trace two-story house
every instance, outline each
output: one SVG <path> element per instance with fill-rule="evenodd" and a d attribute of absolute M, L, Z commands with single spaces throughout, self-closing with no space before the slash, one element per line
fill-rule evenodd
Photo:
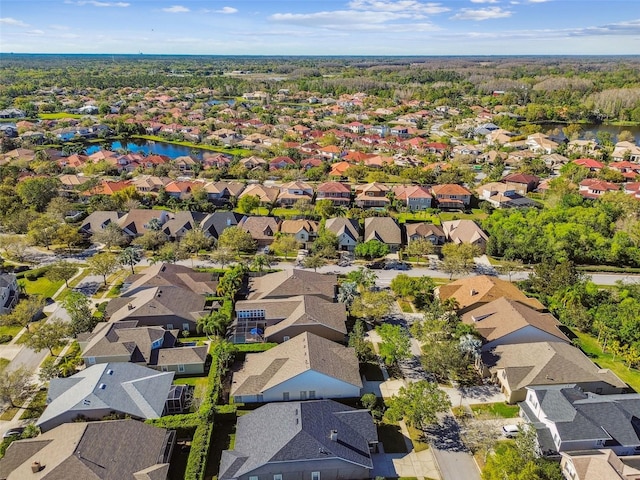
<path fill-rule="evenodd" d="M 422 186 L 401 185 L 393 188 L 393 192 L 395 196 L 396 200 L 403 203 L 409 210 L 423 210 L 431 208 L 433 198 L 428 189 Z"/>
<path fill-rule="evenodd" d="M 452 209 L 459 209 L 463 210 L 470 206 L 472 194 L 469 190 L 462 186 L 457 184 L 444 184 L 440 185 L 435 185 L 431 187 L 431 191 L 437 202 L 439 208 Z"/>
<path fill-rule="evenodd" d="M 347 206 L 350 204 L 351 192 L 351 187 L 347 184 L 339 182 L 326 182 L 319 185 L 316 190 L 316 200 L 331 200 L 335 206 Z"/>
<path fill-rule="evenodd" d="M 12 274 L 0 274 L 0 314 L 6 314 L 11 312 L 13 308 L 18 302 L 19 292 L 16 275 Z"/>
<path fill-rule="evenodd" d="M 390 202 L 386 195 L 390 190 L 390 188 L 382 183 L 375 182 L 356 186 L 355 191 L 355 204 L 361 208 L 383 208 L 388 206 Z"/>

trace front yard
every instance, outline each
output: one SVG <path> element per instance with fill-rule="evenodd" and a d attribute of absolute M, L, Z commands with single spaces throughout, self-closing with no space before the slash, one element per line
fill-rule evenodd
<path fill-rule="evenodd" d="M 519 415 L 519 407 L 516 405 L 511 405 L 501 402 L 493 403 L 471 405 L 471 409 L 475 417 L 479 419 L 504 418 L 517 418 Z"/>

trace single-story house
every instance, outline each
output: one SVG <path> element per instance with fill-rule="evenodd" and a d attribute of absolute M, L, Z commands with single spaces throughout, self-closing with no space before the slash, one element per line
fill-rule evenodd
<path fill-rule="evenodd" d="M 525 401 L 526 387 L 533 386 L 567 384 L 575 384 L 585 391 L 601 394 L 618 394 L 627 392 L 627 385 L 610 370 L 598 368 L 583 352 L 568 343 L 554 341 L 517 344 L 500 345 L 482 353 L 480 360 L 480 366 L 483 376 L 490 376 L 494 382 L 499 384 L 508 404 Z"/>
<path fill-rule="evenodd" d="M 230 396 L 237 402 L 266 402 L 331 398 L 353 398 L 360 397 L 362 382 L 359 371 L 358 359 L 354 350 L 309 332 L 305 332 L 265 352 L 248 354 L 241 369 L 233 374 Z"/>
<path fill-rule="evenodd" d="M 354 409 L 329 399 L 301 402 L 270 403 L 238 418 L 234 450 L 223 450 L 218 479 L 223 480 L 255 480 L 264 479 L 291 480 L 308 479 L 312 480 L 367 479 L 372 477 L 373 465 L 371 453 L 377 450 L 378 438 L 376 429 L 369 411 Z"/>
<path fill-rule="evenodd" d="M 365 219 L 364 230 L 364 242 L 372 240 L 377 240 L 389 246 L 389 248 L 392 252 L 396 252 L 402 244 L 402 234 L 399 226 L 393 218 L 389 217 L 369 217 Z"/>
<path fill-rule="evenodd" d="M 512 300 L 504 297 L 498 299 L 469 311 L 461 316 L 461 322 L 473 326 L 483 339 L 483 352 L 502 345 L 531 343 L 538 342 L 565 342 L 570 343 L 570 339 L 562 332 L 560 323 L 552 314 L 538 311 L 516 300 Z"/>
<path fill-rule="evenodd" d="M 174 372 L 161 372 L 130 363 L 121 362 L 94 365 L 68 378 L 54 378 L 50 380 L 46 408 L 35 424 L 44 432 L 64 423 L 72 422 L 79 418 L 98 420 L 115 413 L 129 416 L 140 419 L 159 418 L 164 414 L 167 400 L 174 376 Z"/>
<path fill-rule="evenodd" d="M 36 437 L 12 442 L 0 462 L 0 479 L 7 480 L 42 479 L 143 480 L 167 480 L 170 462 L 176 438 L 175 431 L 155 427 L 132 419 L 96 422 L 85 422 L 65 423 Z"/>
<path fill-rule="evenodd" d="M 249 284 L 248 300 L 266 299 L 288 299 L 291 297 L 303 295 L 308 296 L 316 296 L 330 302 L 334 302 L 337 294 L 337 275 L 327 274 L 322 274 L 305 270 L 297 269 L 292 269 L 268 274 L 260 277 L 254 277 L 250 279 Z"/>

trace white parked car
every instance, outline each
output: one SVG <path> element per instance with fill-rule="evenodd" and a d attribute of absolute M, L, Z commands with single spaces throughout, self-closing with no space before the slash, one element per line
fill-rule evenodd
<path fill-rule="evenodd" d="M 509 424 L 511 425 L 506 425 L 502 427 L 502 433 L 504 437 L 509 438 L 515 438 L 520 430 L 519 426 L 514 424 Z"/>

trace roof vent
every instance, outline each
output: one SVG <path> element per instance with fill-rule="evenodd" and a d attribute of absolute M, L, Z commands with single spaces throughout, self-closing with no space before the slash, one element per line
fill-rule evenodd
<path fill-rule="evenodd" d="M 478 293 L 475 289 L 471 289 L 470 291 L 470 295 L 473 296 L 478 294 Z"/>
<path fill-rule="evenodd" d="M 106 373 L 109 375 L 113 375 L 114 371 L 112 369 L 108 369 Z"/>
<path fill-rule="evenodd" d="M 99 389 L 104 390 L 106 389 L 106 384 L 102 383 L 99 385 Z"/>
<path fill-rule="evenodd" d="M 336 430 L 331 430 L 330 433 L 330 440 L 334 442 L 337 442 L 338 440 L 338 431 Z"/>
<path fill-rule="evenodd" d="M 31 465 L 31 470 L 33 474 L 40 472 L 44 467 L 38 461 L 34 461 Z"/>

